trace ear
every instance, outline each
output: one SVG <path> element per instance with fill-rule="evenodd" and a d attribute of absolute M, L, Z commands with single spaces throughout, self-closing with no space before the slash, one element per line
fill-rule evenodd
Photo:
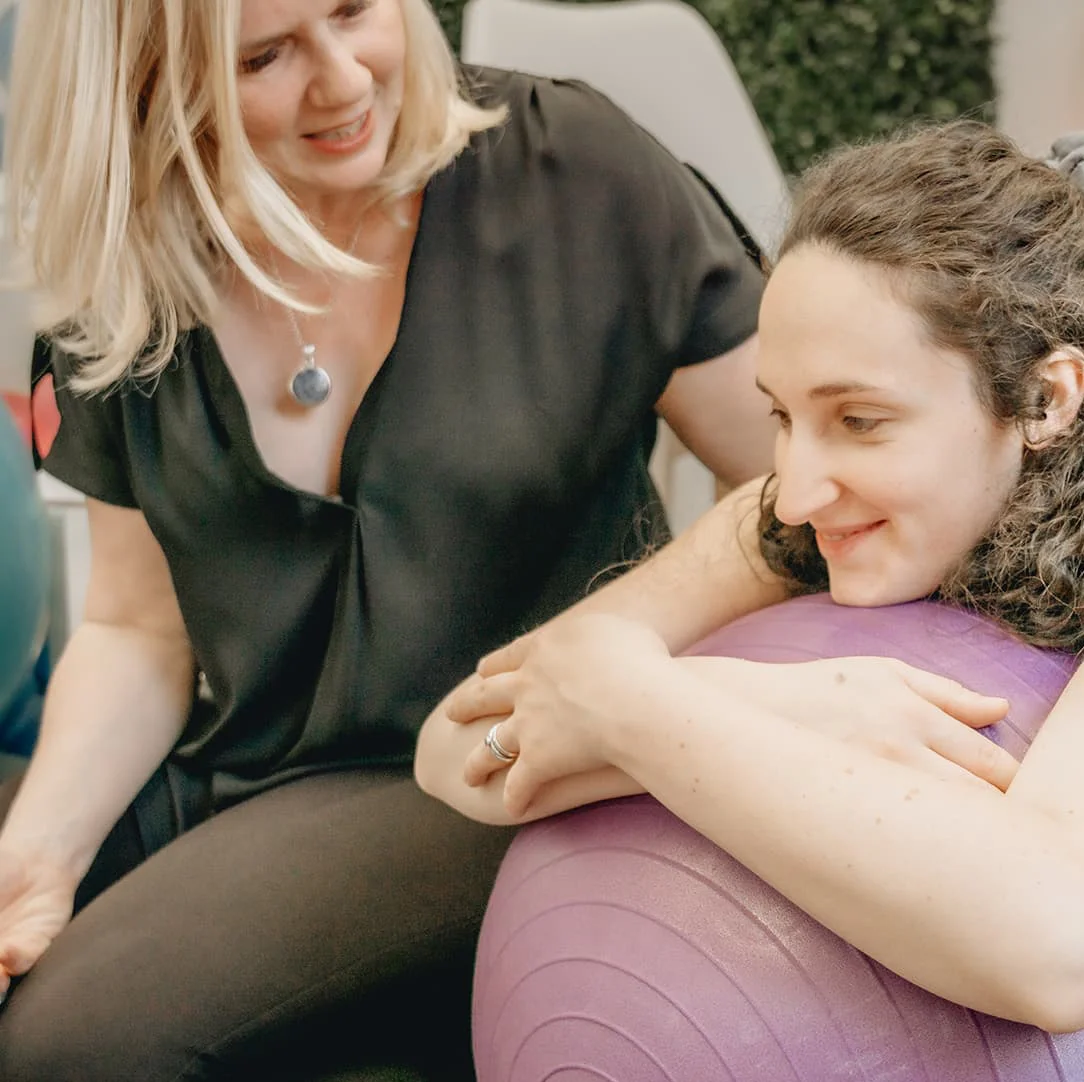
<path fill-rule="evenodd" d="M 1040 449 L 1074 424 L 1084 402 L 1084 353 L 1072 347 L 1063 347 L 1050 354 L 1039 365 L 1038 374 L 1044 393 L 1045 412 L 1042 418 L 1024 423 L 1025 444 L 1032 450 Z"/>

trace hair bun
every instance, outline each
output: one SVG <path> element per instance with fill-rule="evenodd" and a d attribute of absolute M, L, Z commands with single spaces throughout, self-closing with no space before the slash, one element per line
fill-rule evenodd
<path fill-rule="evenodd" d="M 1084 131 L 1077 131 L 1062 136 L 1055 140 L 1051 149 L 1051 156 L 1047 160 L 1048 164 L 1075 183 L 1079 187 L 1084 189 Z"/>

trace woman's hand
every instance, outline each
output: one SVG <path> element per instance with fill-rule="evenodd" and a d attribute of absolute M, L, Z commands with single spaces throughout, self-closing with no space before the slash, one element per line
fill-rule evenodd
<path fill-rule="evenodd" d="M 1005 699 L 981 695 L 952 680 L 888 658 L 858 657 L 789 664 L 759 664 L 714 657 L 684 657 L 675 663 L 716 686 L 722 692 L 755 704 L 837 740 L 863 748 L 887 760 L 903 763 L 937 776 L 958 779 L 965 774 L 1004 791 L 1013 780 L 1019 763 L 1005 750 L 976 730 L 1002 721 L 1009 706 Z"/>
<path fill-rule="evenodd" d="M 465 684 L 448 702 L 448 716 L 461 723 L 484 715 L 503 717 L 495 726 L 500 747 L 516 757 L 510 767 L 482 743 L 466 759 L 463 777 L 469 786 L 482 786 L 492 774 L 508 766 L 503 802 L 512 816 L 523 816 L 540 788 L 549 782 L 609 766 L 608 741 L 610 723 L 628 713 L 653 709 L 651 701 L 665 685 L 664 667 L 672 662 L 663 640 L 642 625 L 616 616 L 594 614 L 572 617 L 548 628 L 545 634 L 516 640 L 516 667 L 490 677 L 479 676 Z"/>
<path fill-rule="evenodd" d="M 969 690 L 958 683 L 888 658 L 846 658 L 795 664 L 760 664 L 727 658 L 688 657 L 673 662 L 715 685 L 728 698 L 720 700 L 720 709 L 735 700 L 760 706 L 839 740 L 942 777 L 967 775 L 1005 790 L 1019 766 L 1009 753 L 974 730 L 1002 720 L 1008 703 Z M 605 689 L 615 676 L 595 668 L 592 702 L 577 705 L 564 700 L 556 688 L 573 662 L 562 650 L 580 650 L 579 662 L 612 667 L 621 675 L 629 665 L 629 656 L 610 649 L 605 663 L 596 653 L 599 643 L 573 643 L 576 633 L 563 630 L 575 621 L 560 622 L 520 639 L 484 658 L 477 676 L 448 699 L 448 717 L 462 724 L 488 714 L 516 719 L 500 727 L 499 742 L 511 752 L 520 751 L 520 733 L 530 727 L 538 744 L 548 726 L 552 745 L 543 752 L 536 747 L 513 783 L 513 801 L 530 800 L 520 788 L 536 771 L 557 770 L 562 753 L 570 764 L 587 757 L 589 741 L 571 749 L 557 738 L 573 723 L 583 728 L 584 713 L 612 713 L 605 700 L 613 695 Z M 467 780 L 475 785 L 506 765 L 481 746 L 468 758 Z M 665 648 L 651 633 L 641 628 L 658 653 Z M 629 622 L 617 620 L 625 637 L 631 635 Z"/>
<path fill-rule="evenodd" d="M 4 846 L 0 851 L 0 1002 L 7 993 L 11 977 L 23 975 L 34 965 L 71 918 L 77 881 L 70 872 L 46 860 L 25 854 L 14 848 Z"/>

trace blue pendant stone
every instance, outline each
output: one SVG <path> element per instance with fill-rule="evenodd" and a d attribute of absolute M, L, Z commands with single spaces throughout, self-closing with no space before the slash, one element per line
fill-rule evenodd
<path fill-rule="evenodd" d="M 326 370 L 318 366 L 305 366 L 294 375 L 289 386 L 290 395 L 301 405 L 307 407 L 317 406 L 325 402 L 331 393 L 332 385 L 331 377 Z"/>

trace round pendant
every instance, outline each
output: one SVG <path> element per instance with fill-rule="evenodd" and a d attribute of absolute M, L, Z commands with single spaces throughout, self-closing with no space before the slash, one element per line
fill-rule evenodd
<path fill-rule="evenodd" d="M 289 392 L 295 401 L 308 408 L 320 405 L 328 399 L 332 388 L 332 381 L 328 372 L 321 367 L 313 365 L 304 367 L 295 373 L 289 384 Z"/>

